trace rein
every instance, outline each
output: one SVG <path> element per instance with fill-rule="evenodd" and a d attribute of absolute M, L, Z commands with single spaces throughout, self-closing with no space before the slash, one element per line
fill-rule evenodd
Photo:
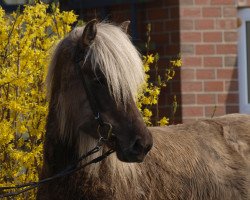
<path fill-rule="evenodd" d="M 85 159 L 89 156 L 99 151 L 100 150 L 100 146 L 97 146 L 91 150 L 86 154 L 79 159 L 76 164 L 68 166 L 66 169 L 59 173 L 55 175 L 48 178 L 43 179 L 40 181 L 36 182 L 32 182 L 14 186 L 6 187 L 0 187 L 0 190 L 7 190 L 25 188 L 14 192 L 4 193 L 6 194 L 0 194 L 0 198 L 9 197 L 19 195 L 23 193 L 36 188 L 43 184 L 50 182 L 56 179 L 68 176 L 94 163 L 97 163 L 101 161 L 107 157 L 115 151 L 111 149 L 106 152 L 102 155 L 98 157 L 95 158 L 87 163 L 77 167 L 76 166 L 81 160 Z"/>
<path fill-rule="evenodd" d="M 22 194 L 23 193 L 36 188 L 43 184 L 50 182 L 56 179 L 72 175 L 74 173 L 94 163 L 98 163 L 106 158 L 116 150 L 110 149 L 100 156 L 99 156 L 88 162 L 82 165 L 77 167 L 77 166 L 81 161 L 94 154 L 101 150 L 103 144 L 109 142 L 109 141 L 114 134 L 112 132 L 112 126 L 109 122 L 104 122 L 100 115 L 96 101 L 89 85 L 86 77 L 81 70 L 80 61 L 82 61 L 82 58 L 79 59 L 77 59 L 76 64 L 76 68 L 77 72 L 80 77 L 88 99 L 89 101 L 90 106 L 94 115 L 94 119 L 99 123 L 97 130 L 97 131 L 99 135 L 99 140 L 96 146 L 88 152 L 80 157 L 74 164 L 68 166 L 62 171 L 58 173 L 53 176 L 46 178 L 36 182 L 25 183 L 23 184 L 7 187 L 0 187 L 0 193 L 3 191 L 17 189 L 17 191 L 0 194 L 0 198 L 10 197 Z M 106 130 L 107 130 L 107 134 L 103 135 L 101 129 Z"/>

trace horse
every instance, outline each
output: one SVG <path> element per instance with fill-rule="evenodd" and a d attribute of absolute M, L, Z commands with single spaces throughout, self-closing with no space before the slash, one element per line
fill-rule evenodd
<path fill-rule="evenodd" d="M 234 114 L 216 118 L 199 120 L 191 124 L 172 125 L 165 127 L 146 127 L 142 117 L 136 106 L 136 96 L 145 79 L 141 57 L 127 34 L 128 21 L 119 25 L 93 20 L 82 27 L 76 28 L 57 45 L 49 67 L 47 78 L 47 86 L 49 101 L 49 111 L 47 119 L 44 147 L 44 161 L 40 176 L 40 181 L 64 171 L 70 165 L 82 166 L 111 149 L 115 152 L 99 162 L 85 167 L 69 176 L 60 177 L 38 187 L 37 200 L 159 200 L 214 199 L 222 200 L 250 199 L 250 115 Z M 101 142 L 103 146 L 96 153 L 79 162 L 76 161 Z"/>

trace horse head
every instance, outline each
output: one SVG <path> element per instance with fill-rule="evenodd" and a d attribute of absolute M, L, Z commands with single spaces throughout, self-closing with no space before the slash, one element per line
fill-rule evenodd
<path fill-rule="evenodd" d="M 142 117 L 135 103 L 136 98 L 136 94 L 144 81 L 144 74 L 142 62 L 139 54 L 126 33 L 128 22 L 125 22 L 119 26 L 115 26 L 107 23 L 99 23 L 95 20 L 91 20 L 84 28 L 77 28 L 70 33 L 58 46 L 52 63 L 58 63 L 51 67 L 48 77 L 48 84 L 51 85 L 50 90 L 50 99 L 58 99 L 56 105 L 59 115 L 60 130 L 62 137 L 70 140 L 77 137 L 78 134 L 82 134 L 95 140 L 108 137 L 107 145 L 115 150 L 119 159 L 126 162 L 141 162 L 152 146 L 152 138 L 151 134 L 145 125 Z M 108 133 L 112 131 L 112 136 Z M 112 138 L 112 143 L 109 139 Z"/>

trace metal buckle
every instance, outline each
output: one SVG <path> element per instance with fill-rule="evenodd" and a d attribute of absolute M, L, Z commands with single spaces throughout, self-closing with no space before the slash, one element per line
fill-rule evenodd
<path fill-rule="evenodd" d="M 97 116 L 94 116 L 95 121 L 96 120 L 100 119 L 100 113 L 98 111 Z"/>
<path fill-rule="evenodd" d="M 100 137 L 99 142 L 104 141 L 108 141 L 112 135 L 112 130 L 113 128 L 111 124 L 106 122 L 104 122 L 103 125 L 101 125 L 99 124 L 97 129 L 97 133 L 98 133 Z M 108 127 L 107 131 L 108 130 L 106 135 L 103 135 L 102 131 L 101 133 L 101 129 L 105 129 L 105 127 Z"/>

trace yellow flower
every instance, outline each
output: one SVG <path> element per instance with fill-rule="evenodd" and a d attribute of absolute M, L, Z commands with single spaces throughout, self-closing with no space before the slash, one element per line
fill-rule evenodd
<path fill-rule="evenodd" d="M 149 64 L 147 63 L 145 63 L 144 66 L 144 71 L 147 72 L 150 70 Z"/>
<path fill-rule="evenodd" d="M 145 96 L 142 100 L 142 102 L 144 105 L 148 105 L 151 104 L 150 101 L 150 99 L 146 97 Z"/>
<path fill-rule="evenodd" d="M 150 109 L 145 108 L 143 111 L 145 117 L 151 117 L 152 115 L 152 111 L 148 110 Z"/>
<path fill-rule="evenodd" d="M 0 180 L 5 179 L 6 174 L 9 178 L 5 181 L 4 185 L 11 185 L 19 183 L 35 181 L 38 179 L 37 168 L 41 168 L 42 158 L 42 144 L 37 145 L 37 141 L 42 139 L 42 135 L 44 135 L 48 105 L 46 98 L 44 86 L 46 67 L 48 64 L 48 59 L 51 53 L 50 49 L 55 44 L 66 34 L 70 31 L 70 25 L 77 19 L 73 12 L 61 12 L 54 4 L 54 9 L 52 13 L 47 12 L 48 4 L 36 3 L 34 4 L 25 6 L 23 12 L 18 11 L 11 14 L 5 15 L 4 9 L 0 8 L 0 56 L 0 64 L 1 68 L 0 73 L 0 109 L 1 118 L 0 125 L 1 129 L 0 140 L 0 159 L 1 167 Z M 27 200 L 31 200 L 35 199 L 35 193 L 31 192 L 27 194 Z M 23 197 L 16 197 L 17 200 L 21 200 Z M 8 159 L 5 158 L 8 154 Z"/>
<path fill-rule="evenodd" d="M 161 126 L 165 126 L 169 124 L 169 118 L 164 117 L 157 123 Z"/>
<path fill-rule="evenodd" d="M 147 56 L 147 62 L 150 64 L 154 62 L 154 58 L 153 54 L 151 54 Z"/>
<path fill-rule="evenodd" d="M 177 67 L 181 67 L 182 65 L 182 60 L 180 59 L 175 60 L 170 61 L 173 65 L 173 66 Z"/>

